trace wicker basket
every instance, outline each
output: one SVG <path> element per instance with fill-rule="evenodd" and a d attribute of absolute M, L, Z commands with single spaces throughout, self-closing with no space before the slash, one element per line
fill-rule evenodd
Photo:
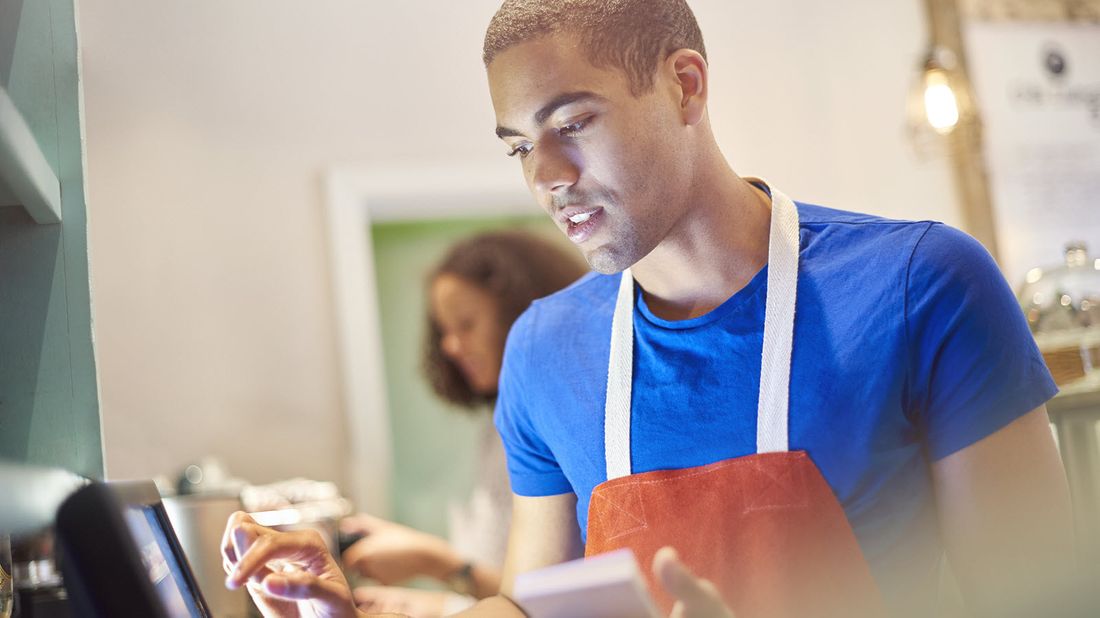
<path fill-rule="evenodd" d="M 1056 383 L 1060 386 L 1080 380 L 1093 371 L 1100 371 L 1100 327 L 1089 327 L 1062 331 L 1046 334 L 1037 334 L 1035 338 L 1047 366 L 1051 372 Z"/>

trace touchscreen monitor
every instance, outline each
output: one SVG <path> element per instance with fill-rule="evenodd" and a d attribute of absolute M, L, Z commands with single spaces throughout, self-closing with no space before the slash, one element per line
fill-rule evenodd
<path fill-rule="evenodd" d="M 78 616 L 144 616 L 170 618 L 206 618 L 210 613 L 152 482 L 129 482 L 125 483 L 94 483 L 76 492 L 63 503 L 58 512 L 56 527 L 66 585 Z"/>

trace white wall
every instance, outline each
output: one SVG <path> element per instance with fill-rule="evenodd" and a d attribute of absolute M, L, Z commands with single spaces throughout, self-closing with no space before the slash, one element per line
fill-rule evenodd
<path fill-rule="evenodd" d="M 355 161 L 391 165 L 479 164 L 522 183 L 517 169 L 491 134 L 494 124 L 480 61 L 480 39 L 497 0 L 329 0 L 306 2 L 259 0 L 164 2 L 116 0 L 81 3 L 93 296 L 108 473 L 115 477 L 165 474 L 206 453 L 219 454 L 237 474 L 260 482 L 297 474 L 344 481 L 346 456 L 320 186 L 321 172 L 333 163 Z M 945 162 L 917 165 L 904 140 L 905 95 L 925 37 L 918 1 L 694 0 L 713 66 L 711 115 L 722 145 L 738 172 L 764 176 L 796 198 L 899 217 L 959 220 Z"/>
<path fill-rule="evenodd" d="M 768 2 L 697 0 L 691 3 L 702 26 L 713 73 L 711 109 L 716 132 L 726 154 L 738 172 L 760 175 L 779 185 L 790 196 L 835 207 L 901 218 L 932 218 L 959 225 L 961 218 L 946 160 L 920 164 L 906 140 L 905 119 L 906 98 L 927 41 L 921 0 L 840 0 L 828 3 L 805 0 L 775 0 Z"/>

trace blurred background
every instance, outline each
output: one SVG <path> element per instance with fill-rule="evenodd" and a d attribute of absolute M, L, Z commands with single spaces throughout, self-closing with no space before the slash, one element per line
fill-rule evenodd
<path fill-rule="evenodd" d="M 344 408 L 338 314 L 326 216 L 326 174 L 333 168 L 361 169 L 401 202 L 387 209 L 386 224 L 354 230 L 373 237 L 393 460 L 384 463 L 366 453 L 360 462 L 391 466 L 390 514 L 429 530 L 442 530 L 441 500 L 470 458 L 454 434 L 471 431 L 466 416 L 442 413 L 418 373 L 425 269 L 453 239 L 481 224 L 466 217 L 479 191 L 496 195 L 514 191 L 516 216 L 543 217 L 525 191 L 518 167 L 492 133 L 495 123 L 480 56 L 484 27 L 499 4 L 494 0 L 399 2 L 115 2 L 80 5 L 79 26 L 83 65 L 91 276 L 106 471 L 114 477 L 147 477 L 172 472 L 205 454 L 216 454 L 233 473 L 258 483 L 293 476 L 333 480 L 353 494 L 354 476 L 375 471 L 349 469 L 349 450 L 356 442 Z M 736 171 L 763 176 L 797 199 L 896 217 L 938 219 L 957 226 L 961 220 L 947 158 L 920 161 L 907 139 L 905 109 L 916 66 L 929 41 L 920 2 L 848 0 L 826 4 L 792 0 L 756 4 L 705 0 L 691 3 L 704 32 L 713 73 L 710 105 L 716 135 Z M 462 186 L 462 199 L 447 205 L 449 167 L 483 179 L 485 187 Z M 460 219 L 459 227 L 430 220 Z"/>
<path fill-rule="evenodd" d="M 94 477 L 175 479 L 186 466 L 213 455 L 233 475 L 258 484 L 294 477 L 331 481 L 360 508 L 441 534 L 448 497 L 465 493 L 473 458 L 475 423 L 432 396 L 420 372 L 427 270 L 451 243 L 477 230 L 517 226 L 558 239 L 526 192 L 518 167 L 492 133 L 495 124 L 480 56 L 482 36 L 498 0 L 158 1 L 0 0 L 1 77 L 61 186 L 62 224 L 36 227 L 23 212 L 5 207 L 0 246 L 1 337 L 0 443 L 6 458 L 67 468 Z M 1097 2 L 948 2 L 937 0 L 771 0 L 691 0 L 707 44 L 711 73 L 710 110 L 716 136 L 736 171 L 765 178 L 795 199 L 897 218 L 940 220 L 974 234 L 1001 257 L 1013 285 L 1023 284 L 1025 267 L 1060 263 L 1064 241 L 1085 240 L 1100 248 L 1095 179 L 1100 176 L 1100 78 L 1096 49 Z M 980 136 L 981 68 L 1004 56 L 1005 38 L 980 28 L 1023 23 L 1019 49 L 1038 76 L 1042 63 L 1030 42 L 1064 40 L 1074 85 L 1049 86 L 1068 100 L 1062 125 L 1036 115 L 1027 135 L 1053 149 L 1069 140 L 1071 172 L 1057 186 L 1095 185 L 1063 195 L 1051 242 L 1026 239 L 1026 222 L 998 230 L 992 217 L 1012 199 L 991 164 L 1017 165 L 1011 139 L 994 153 Z M 939 69 L 956 88 L 956 136 L 925 126 L 926 78 Z M 955 83 L 968 54 L 970 83 Z"/>

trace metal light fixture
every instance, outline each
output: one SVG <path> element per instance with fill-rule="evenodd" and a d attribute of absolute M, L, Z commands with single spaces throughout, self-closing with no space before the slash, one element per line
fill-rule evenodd
<path fill-rule="evenodd" d="M 937 45 L 932 45 L 920 65 L 909 95 L 908 108 L 908 125 L 910 136 L 918 153 L 925 156 L 942 153 L 948 149 L 946 138 L 962 126 L 973 122 L 975 114 L 968 82 L 955 55 L 950 49 Z"/>
<path fill-rule="evenodd" d="M 981 120 L 968 76 L 960 4 L 965 0 L 923 0 L 927 20 L 929 46 L 917 66 L 906 104 L 906 129 L 918 160 L 946 159 L 950 165 L 961 212 L 963 229 L 979 240 L 994 257 L 998 255 L 992 203 L 985 171 Z"/>
<path fill-rule="evenodd" d="M 954 54 L 943 48 L 934 48 L 929 55 L 924 67 L 922 78 L 924 112 L 928 124 L 939 134 L 946 135 L 955 129 L 959 121 L 959 111 L 958 98 L 952 86 L 948 67 L 954 63 Z"/>

